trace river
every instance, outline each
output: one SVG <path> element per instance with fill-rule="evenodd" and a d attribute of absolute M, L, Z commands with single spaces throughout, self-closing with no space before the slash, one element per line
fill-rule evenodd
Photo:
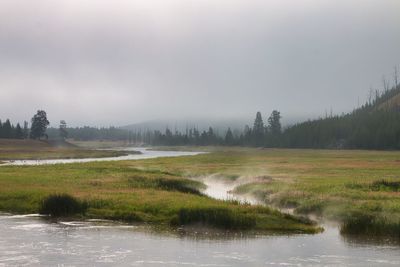
<path fill-rule="evenodd" d="M 248 236 L 237 233 L 211 232 L 192 232 L 188 234 L 178 230 L 168 232 L 159 232 L 142 225 L 128 225 L 105 221 L 63 222 L 52 222 L 37 215 L 17 215 L 1 214 L 0 219 L 0 266 L 157 266 L 400 266 L 400 247 L 387 241 L 378 243 L 372 240 L 346 238 L 340 235 L 337 227 L 326 225 L 324 233 L 313 235 L 272 235 Z M 234 188 L 234 184 L 204 179 L 209 188 L 204 192 L 212 197 L 223 199 L 236 197 L 227 192 Z M 189 152 L 156 152 L 143 150 L 144 155 L 129 155 L 147 158 L 165 156 L 178 156 Z M 239 200 L 255 203 L 255 199 L 241 197 Z"/>
<path fill-rule="evenodd" d="M 57 164 L 78 163 L 82 163 L 104 161 L 112 161 L 131 160 L 150 159 L 152 158 L 167 157 L 190 156 L 205 153 L 203 152 L 179 151 L 167 151 L 149 150 L 145 148 L 141 147 L 127 147 L 125 148 L 120 148 L 108 149 L 111 150 L 117 150 L 129 152 L 140 152 L 138 153 L 133 153 L 126 155 L 114 157 L 90 158 L 80 158 L 58 159 L 50 159 L 28 160 L 20 160 L 4 161 L 5 163 L 1 164 L 2 166 L 9 165 L 15 165 L 19 166 L 26 165 L 40 165 Z"/>

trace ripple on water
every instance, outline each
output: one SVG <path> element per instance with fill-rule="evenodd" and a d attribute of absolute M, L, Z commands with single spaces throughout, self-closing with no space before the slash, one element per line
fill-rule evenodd
<path fill-rule="evenodd" d="M 0 257 L 0 266 L 11 266 L 9 265 L 16 266 L 30 266 L 39 264 L 40 262 L 35 256 L 31 255 L 18 255 L 20 256 L 15 256 L 11 257 L 7 256 L 8 257 Z"/>
<path fill-rule="evenodd" d="M 196 266 L 213 267 L 213 266 L 217 267 L 232 266 L 228 264 L 206 264 L 191 262 L 174 261 L 150 260 L 139 260 L 132 263 L 133 266 L 138 266 L 149 265 L 153 266 L 157 265 L 162 266 Z"/>
<path fill-rule="evenodd" d="M 30 231 L 34 229 L 40 229 L 47 228 L 48 226 L 48 224 L 40 223 L 31 223 L 29 224 L 24 224 L 11 227 L 11 229 L 16 230 L 21 230 Z"/>

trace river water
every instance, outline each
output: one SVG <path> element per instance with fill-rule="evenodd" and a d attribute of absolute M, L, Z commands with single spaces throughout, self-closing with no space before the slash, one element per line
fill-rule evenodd
<path fill-rule="evenodd" d="M 109 150 L 117 150 L 129 152 L 141 152 L 139 153 L 134 153 L 122 156 L 114 157 L 92 158 L 86 158 L 64 159 L 50 159 L 28 160 L 21 160 L 5 161 L 4 165 L 15 165 L 19 166 L 26 165 L 46 165 L 50 164 L 73 163 L 82 163 L 102 161 L 111 161 L 132 160 L 147 159 L 163 157 L 169 157 L 188 156 L 197 155 L 205 152 L 176 151 L 165 151 L 149 150 L 145 148 L 141 147 L 128 147 L 126 148 L 115 148 Z"/>
<path fill-rule="evenodd" d="M 325 232 L 314 235 L 294 235 L 248 236 L 237 233 L 215 232 L 192 232 L 188 234 L 178 230 L 169 232 L 159 232 L 142 225 L 127 225 L 104 221 L 67 222 L 54 222 L 36 215 L 27 215 L 23 216 L 3 214 L 0 217 L 0 266 L 160 266 L 400 266 L 400 247 L 387 241 L 378 243 L 372 240 L 344 238 L 340 235 L 337 227 L 325 225 Z M 227 192 L 234 188 L 234 184 L 206 178 L 202 180 L 209 186 L 205 193 L 216 198 L 231 199 L 237 197 Z M 148 151 L 153 155 L 160 153 L 164 155 L 178 155 L 170 152 L 166 153 Z M 255 199 L 241 199 L 254 204 Z"/>

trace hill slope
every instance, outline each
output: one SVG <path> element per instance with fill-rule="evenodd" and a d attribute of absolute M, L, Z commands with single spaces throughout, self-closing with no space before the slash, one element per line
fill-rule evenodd
<path fill-rule="evenodd" d="M 375 99 L 350 113 L 339 116 L 328 117 L 301 123 L 292 126 L 285 130 L 282 137 L 280 145 L 285 147 L 308 148 L 350 148 L 373 149 L 400 149 L 400 86 L 380 94 L 377 93 Z"/>

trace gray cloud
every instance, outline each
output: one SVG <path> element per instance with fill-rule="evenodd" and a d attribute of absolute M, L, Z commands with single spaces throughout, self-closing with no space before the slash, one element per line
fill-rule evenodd
<path fill-rule="evenodd" d="M 365 100 L 369 86 L 379 88 L 383 73 L 390 76 L 393 66 L 400 63 L 400 15 L 400 2 L 396 0 L 360 0 L 344 1 L 312 0 L 290 1 L 232 0 L 228 1 L 194 0 L 122 0 L 56 1 L 2 0 L 0 6 L 0 116 L 20 121 L 30 118 L 37 108 L 46 109 L 52 122 L 64 119 L 74 125 L 120 125 L 151 119 L 187 117 L 252 117 L 257 110 L 267 113 L 277 108 L 286 116 L 315 116 L 332 107 L 335 112 L 348 111 L 357 104 L 357 99 Z"/>

